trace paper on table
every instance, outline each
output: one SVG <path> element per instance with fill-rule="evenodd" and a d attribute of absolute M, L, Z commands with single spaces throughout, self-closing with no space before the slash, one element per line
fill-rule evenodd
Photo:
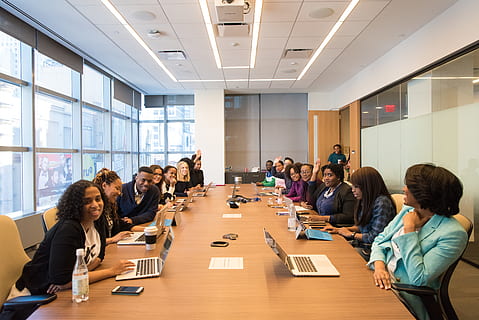
<path fill-rule="evenodd" d="M 223 216 L 221 217 L 226 218 L 242 218 L 242 214 L 240 213 L 236 213 L 238 214 L 223 214 Z"/>
<path fill-rule="evenodd" d="M 296 213 L 297 212 L 301 212 L 308 211 L 308 209 L 306 209 L 301 206 L 295 206 Z"/>
<path fill-rule="evenodd" d="M 243 269 L 243 257 L 212 257 L 210 261 L 209 269 Z"/>

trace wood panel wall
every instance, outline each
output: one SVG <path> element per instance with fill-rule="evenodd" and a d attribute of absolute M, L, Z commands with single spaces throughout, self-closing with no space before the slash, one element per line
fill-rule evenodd
<path fill-rule="evenodd" d="M 318 156 L 321 160 L 322 164 L 326 164 L 328 156 L 333 152 L 332 145 L 339 143 L 339 111 L 308 111 L 308 160 L 311 164 L 315 163 L 316 159 L 314 159 L 314 146 L 317 145 L 318 149 Z M 317 138 L 314 137 L 314 119 L 317 115 Z"/>

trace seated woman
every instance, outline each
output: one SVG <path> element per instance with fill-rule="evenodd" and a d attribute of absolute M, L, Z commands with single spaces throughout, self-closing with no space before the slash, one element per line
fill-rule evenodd
<path fill-rule="evenodd" d="M 105 204 L 104 213 L 102 217 L 105 221 L 105 227 L 106 245 L 115 243 L 130 236 L 132 231 L 143 231 L 144 227 L 134 226 L 119 218 L 117 211 L 117 197 L 121 194 L 122 186 L 122 181 L 115 171 L 112 171 L 106 168 L 102 168 L 96 175 L 92 183 L 94 183 L 101 187 L 109 202 Z"/>
<path fill-rule="evenodd" d="M 163 180 L 161 184 L 160 193 L 161 191 L 161 196 L 159 201 L 162 205 L 166 204 L 167 200 L 172 201 L 176 200 L 175 199 L 175 186 L 177 182 L 176 178 L 177 176 L 177 171 L 176 167 L 170 165 L 166 165 L 164 169 Z"/>
<path fill-rule="evenodd" d="M 419 286 L 429 286 L 435 289 L 439 288 L 441 276 L 447 269 L 462 253 L 467 244 L 468 238 L 467 233 L 458 221 L 451 217 L 459 212 L 459 201 L 463 193 L 463 187 L 458 178 L 448 170 L 428 164 L 419 164 L 411 167 L 406 171 L 404 193 L 404 199 L 405 205 L 402 210 L 373 242 L 371 256 L 368 264 L 374 271 L 374 282 L 380 289 L 391 289 L 391 282 L 399 282 Z M 417 297 L 401 292 L 400 294 L 418 319 L 424 319 L 428 318 L 421 300 Z"/>
<path fill-rule="evenodd" d="M 293 202 L 297 202 L 306 201 L 306 195 L 308 186 L 308 182 L 303 180 L 300 175 L 302 164 L 300 163 L 296 163 L 288 166 L 289 170 L 285 172 L 288 177 L 292 182 L 290 190 L 286 197 L 290 198 Z"/>
<path fill-rule="evenodd" d="M 335 226 L 340 225 L 354 225 L 354 212 L 355 200 L 349 185 L 343 182 L 344 176 L 343 166 L 338 164 L 332 164 L 326 165 L 321 168 L 323 172 L 323 182 L 319 186 L 316 182 L 319 170 L 320 163 L 318 160 L 313 170 L 313 173 L 308 188 L 308 203 L 302 205 L 309 209 L 315 209 L 320 215 L 311 215 L 309 219 L 324 221 L 328 222 Z"/>
<path fill-rule="evenodd" d="M 383 231 L 386 226 L 394 217 L 396 213 L 395 203 L 392 199 L 380 174 L 377 170 L 371 167 L 363 167 L 354 172 L 351 178 L 352 188 L 352 192 L 357 201 L 354 215 L 355 225 L 351 227 L 344 227 L 340 228 L 330 227 L 324 228 L 331 233 L 338 233 L 347 239 L 352 240 L 351 243 L 365 260 L 369 261 L 370 248 L 376 236 Z"/>
<path fill-rule="evenodd" d="M 200 159 L 198 159 L 194 161 L 194 165 L 193 169 L 190 173 L 191 177 L 191 185 L 197 188 L 202 188 L 204 185 L 204 174 L 202 170 L 201 169 L 202 163 Z"/>
<path fill-rule="evenodd" d="M 20 291 L 17 295 L 55 293 L 60 290 L 71 288 L 72 273 L 76 259 L 76 249 L 84 248 L 86 253 L 85 258 L 88 267 L 90 283 L 118 275 L 132 268 L 135 264 L 126 260 L 118 262 L 108 269 L 95 270 L 102 262 L 105 252 L 105 240 L 104 227 L 100 223 L 105 203 L 108 201 L 101 188 L 92 182 L 84 180 L 80 180 L 69 186 L 60 199 L 58 205 L 58 221 L 46 234 L 32 260 L 26 263 L 21 276 L 13 289 Z"/>
<path fill-rule="evenodd" d="M 180 161 L 177 165 L 177 182 L 175 186 L 175 190 L 174 192 L 176 196 L 182 197 L 186 197 L 187 195 L 187 191 L 189 191 L 193 187 L 191 184 L 190 177 L 190 173 L 188 163 L 184 161 Z"/>

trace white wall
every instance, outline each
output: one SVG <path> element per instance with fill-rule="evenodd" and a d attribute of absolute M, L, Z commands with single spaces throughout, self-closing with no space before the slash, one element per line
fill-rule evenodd
<path fill-rule="evenodd" d="M 202 153 L 202 167 L 205 177 L 205 183 L 212 181 L 217 184 L 224 184 L 225 152 L 225 144 L 224 139 L 225 135 L 224 116 L 224 92 L 221 88 L 216 90 L 200 90 L 195 92 L 196 133 L 195 134 L 197 149 L 201 149 Z"/>
<path fill-rule="evenodd" d="M 459 0 L 458 2 L 418 31 L 392 49 L 386 54 L 367 67 L 333 92 L 310 92 L 309 110 L 328 110 L 341 107 L 361 98 L 430 64 L 474 42 L 479 40 L 479 19 L 476 18 L 479 11 L 479 0 Z"/>

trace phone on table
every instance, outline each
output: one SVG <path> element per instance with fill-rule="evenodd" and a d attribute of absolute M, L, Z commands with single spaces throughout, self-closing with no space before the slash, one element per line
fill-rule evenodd
<path fill-rule="evenodd" d="M 144 289 L 144 287 L 138 286 L 117 286 L 112 290 L 112 294 L 125 295 L 139 295 Z"/>

